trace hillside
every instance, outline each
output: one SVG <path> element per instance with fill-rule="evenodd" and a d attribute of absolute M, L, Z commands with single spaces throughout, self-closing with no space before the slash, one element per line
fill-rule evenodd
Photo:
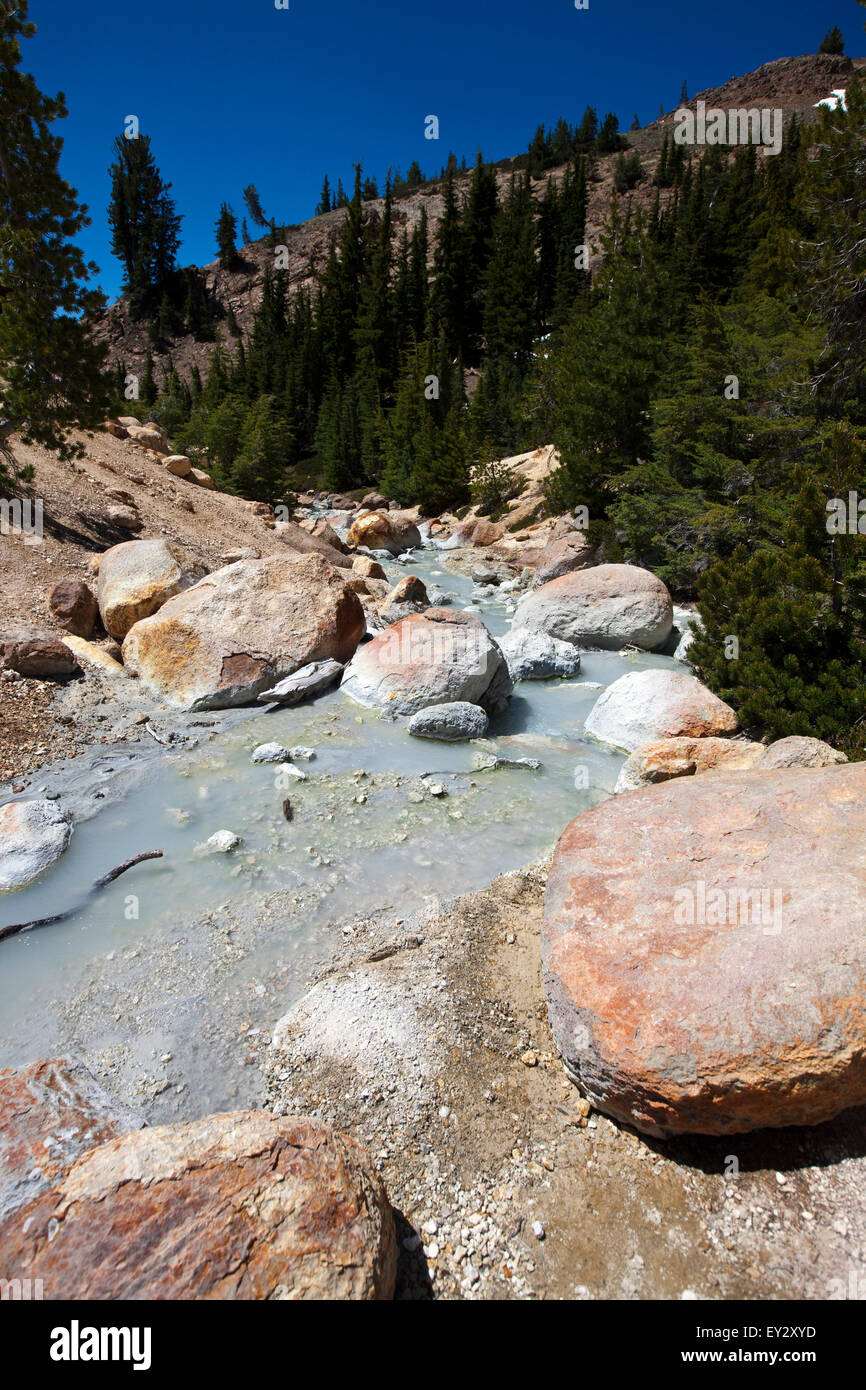
<path fill-rule="evenodd" d="M 766 106 L 782 109 L 786 124 L 795 116 L 800 123 L 815 120 L 815 105 L 836 88 L 846 86 L 852 75 L 866 64 L 866 59 L 823 54 L 777 59 L 746 75 L 731 78 L 726 84 L 699 92 L 688 104 L 693 110 L 698 100 L 721 107 Z M 171 360 L 183 376 L 196 364 L 204 379 L 213 345 L 185 334 L 162 345 L 150 343 L 146 325 L 131 320 L 126 299 L 121 297 L 98 320 L 94 336 L 107 344 L 110 365 L 123 364 L 127 371 L 142 373 L 149 349 L 159 373 Z M 629 131 L 627 139 L 640 152 L 647 177 L 632 193 L 617 195 L 614 188 L 615 154 L 598 158 L 598 181 L 590 186 L 587 213 L 587 244 L 591 247 L 590 266 L 593 270 L 600 260 L 597 243 L 613 196 L 638 206 L 650 207 L 656 192 L 652 183 L 665 134 L 674 128 L 674 110 L 637 131 Z M 225 322 L 230 309 L 242 336 L 247 336 L 260 301 L 265 267 L 273 261 L 273 250 L 264 237 L 243 249 L 243 266 L 235 271 L 222 270 L 217 259 L 200 268 L 216 318 L 223 321 L 219 338 L 230 346 L 233 341 Z M 339 209 L 281 230 L 281 243 L 288 248 L 288 282 L 291 292 L 312 284 L 325 263 L 331 246 L 337 241 L 347 210 Z M 394 200 L 394 242 L 407 229 L 410 233 L 426 210 L 429 226 L 431 263 L 444 206 L 441 183 L 433 182 L 409 196 Z M 500 196 L 507 185 L 517 158 L 497 163 L 497 180 Z M 532 181 L 533 194 L 542 194 L 549 176 L 561 180 L 563 165 Z M 366 215 L 381 217 L 383 199 L 364 203 Z M 471 176 L 467 173 L 458 178 L 458 189 L 465 192 Z"/>

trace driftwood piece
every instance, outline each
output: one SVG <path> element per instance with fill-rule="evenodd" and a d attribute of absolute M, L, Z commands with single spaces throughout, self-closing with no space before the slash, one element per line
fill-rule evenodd
<path fill-rule="evenodd" d="M 94 882 L 90 892 L 90 896 L 113 881 L 132 867 L 144 861 L 163 857 L 163 850 L 144 852 L 129 859 Z M 10 925 L 0 928 L 0 940 L 37 928 L 53 924 L 67 919 L 81 908 L 75 907 L 53 916 L 33 920 L 25 923 Z"/>

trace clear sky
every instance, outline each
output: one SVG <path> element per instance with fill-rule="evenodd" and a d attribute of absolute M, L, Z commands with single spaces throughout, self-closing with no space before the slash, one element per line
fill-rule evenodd
<path fill-rule="evenodd" d="M 120 268 L 111 254 L 106 217 L 112 142 L 127 115 L 136 114 L 183 214 L 181 264 L 205 263 L 215 258 L 214 225 L 222 199 L 242 213 L 242 189 L 254 182 L 268 215 L 285 224 L 312 216 L 325 174 L 351 182 L 353 160 L 381 180 L 390 164 L 406 170 L 415 158 L 426 172 L 437 172 L 450 149 L 472 160 L 478 148 L 495 160 L 524 150 L 537 124 L 580 119 L 586 104 L 615 111 L 626 128 L 636 112 L 644 123 L 677 105 L 684 79 L 692 94 L 779 57 L 815 52 L 829 26 L 839 24 L 853 57 L 866 53 L 865 12 L 852 0 L 728 0 L 688 5 L 679 0 L 589 0 L 589 9 L 577 11 L 573 0 L 293 0 L 282 11 L 270 0 L 31 0 L 30 13 L 40 32 L 24 45 L 24 64 L 46 92 L 64 91 L 71 115 L 59 128 L 65 141 L 61 170 L 89 207 L 94 223 L 78 240 L 100 267 L 100 284 L 112 299 L 119 293 Z M 440 120 L 440 141 L 424 140 L 424 119 L 434 113 Z"/>

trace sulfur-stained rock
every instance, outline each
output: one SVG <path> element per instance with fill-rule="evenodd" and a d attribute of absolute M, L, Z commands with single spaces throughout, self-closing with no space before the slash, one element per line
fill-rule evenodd
<path fill-rule="evenodd" d="M 381 1179 L 361 1146 L 319 1123 L 246 1111 L 142 1130 L 112 1139 L 78 1157 L 56 1184 L 0 1223 L 0 1265 L 20 1278 L 42 1279 L 45 1298 L 96 1300 L 301 1300 L 379 1300 L 392 1298 L 396 1272 L 396 1237 L 393 1217 Z"/>
<path fill-rule="evenodd" d="M 650 1134 L 727 1134 L 768 1127 L 819 1123 L 866 1099 L 866 763 L 817 769 L 715 773 L 619 796 L 578 816 L 559 839 L 546 891 L 543 936 L 543 974 L 554 1035 L 566 1064 L 597 1108 Z"/>
<path fill-rule="evenodd" d="M 191 560 L 180 547 L 162 538 L 121 543 L 102 555 L 99 569 L 98 596 L 99 609 L 105 629 L 120 642 L 135 623 L 157 612 L 167 600 L 188 588 L 204 575 L 204 568 Z"/>
<path fill-rule="evenodd" d="M 630 751 L 655 740 L 686 736 L 693 737 L 722 736 L 736 732 L 738 725 L 736 713 L 693 676 L 685 672 L 660 668 L 631 672 L 617 680 L 603 692 L 590 712 L 585 724 L 586 731 L 601 741 Z"/>
<path fill-rule="evenodd" d="M 473 614 L 432 607 L 421 614 L 413 614 L 395 623 L 358 650 L 343 675 L 342 689 L 362 705 L 378 707 L 395 715 L 413 714 L 427 707 L 460 700 L 479 705 L 490 714 L 504 708 L 513 687 L 501 649 L 478 617 Z"/>
<path fill-rule="evenodd" d="M 398 511 L 390 512 L 374 511 L 363 514 L 352 523 L 347 536 L 347 543 L 350 548 L 362 546 L 371 550 L 384 550 L 394 555 L 421 545 L 421 537 L 414 519 Z"/>
<path fill-rule="evenodd" d="M 50 1188 L 80 1154 L 116 1136 L 141 1128 L 144 1120 L 137 1113 L 110 1098 L 83 1065 L 66 1057 L 39 1061 L 20 1068 L 0 1070 L 0 1222 Z"/>
<path fill-rule="evenodd" d="M 309 663 L 329 659 L 344 663 L 351 657 L 365 629 L 364 613 L 357 595 L 348 588 L 344 575 L 319 556 L 289 554 L 239 562 L 217 571 L 163 605 L 157 613 L 133 625 L 123 643 L 124 666 L 138 676 L 149 693 L 173 707 L 194 710 L 225 708 L 254 702 L 258 695 Z"/>
<path fill-rule="evenodd" d="M 659 740 L 642 745 L 632 753 L 621 768 L 615 788 L 617 793 L 673 779 L 720 769 L 728 771 L 745 770 L 759 764 L 765 751 L 764 745 L 746 740 L 710 737 L 673 737 Z"/>

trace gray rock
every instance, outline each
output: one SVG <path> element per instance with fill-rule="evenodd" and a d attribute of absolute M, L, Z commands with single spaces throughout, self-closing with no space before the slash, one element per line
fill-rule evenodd
<path fill-rule="evenodd" d="M 6 891 L 23 887 L 33 881 L 60 857 L 67 848 L 72 831 L 67 817 L 55 802 L 47 799 L 24 802 L 10 802 L 0 808 L 0 890 Z"/>
<path fill-rule="evenodd" d="M 408 732 L 413 736 L 453 742 L 462 741 L 485 736 L 488 728 L 488 716 L 480 706 L 464 701 L 456 701 L 426 708 L 415 714 L 409 721 Z"/>
<path fill-rule="evenodd" d="M 339 678 L 344 668 L 341 664 L 334 660 L 329 659 L 308 664 L 257 697 L 260 703 L 295 705 L 320 693 L 334 684 Z"/>
<path fill-rule="evenodd" d="M 317 755 L 314 749 L 304 746 L 295 746 L 290 751 L 290 756 L 293 761 L 300 760 L 307 761 L 311 761 L 315 759 Z"/>
<path fill-rule="evenodd" d="M 263 763 L 283 763 L 291 761 L 292 756 L 289 750 L 282 745 L 274 742 L 258 745 L 252 754 L 251 761 L 256 764 Z"/>
<path fill-rule="evenodd" d="M 669 637 L 673 624 L 672 599 L 663 582 L 647 570 L 629 565 L 606 564 L 567 573 L 535 589 L 519 604 L 513 627 L 531 627 L 578 646 L 619 651 L 625 644 L 651 651 L 661 647 Z"/>
<path fill-rule="evenodd" d="M 579 673 L 581 664 L 579 650 L 570 643 L 551 637 L 545 632 L 527 627 L 517 627 L 500 640 L 500 647 L 507 662 L 512 681 L 536 680 L 571 677 Z"/>
<path fill-rule="evenodd" d="M 758 759 L 755 765 L 756 769 L 761 770 L 801 767 L 802 768 L 819 768 L 848 762 L 846 755 L 820 740 L 804 736 L 790 736 L 772 743 Z"/>

